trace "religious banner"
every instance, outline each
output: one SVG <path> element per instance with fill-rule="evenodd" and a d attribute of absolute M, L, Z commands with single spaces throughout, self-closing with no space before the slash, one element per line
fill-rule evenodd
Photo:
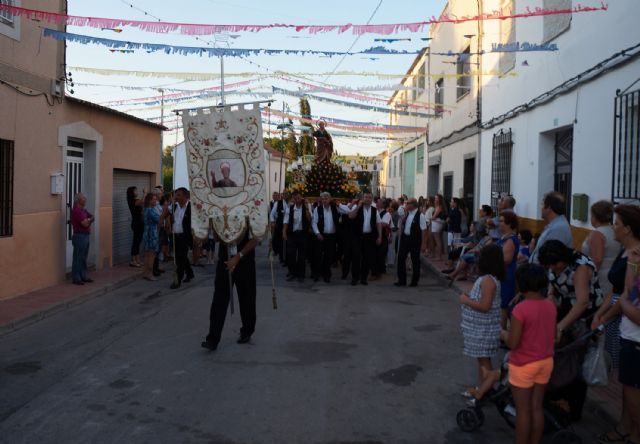
<path fill-rule="evenodd" d="M 241 104 L 238 109 L 212 107 L 183 112 L 182 116 L 192 203 L 192 227 L 197 238 L 206 239 L 211 225 L 222 242 L 229 244 L 237 244 L 249 229 L 253 237 L 263 237 L 267 231 L 269 203 L 266 199 L 265 159 L 262 135 L 260 109 L 257 103 L 250 109 L 244 109 Z"/>

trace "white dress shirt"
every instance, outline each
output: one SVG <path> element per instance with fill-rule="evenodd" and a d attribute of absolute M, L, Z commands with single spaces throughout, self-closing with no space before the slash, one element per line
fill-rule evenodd
<path fill-rule="evenodd" d="M 300 205 L 299 207 L 294 205 L 293 221 L 293 225 L 292 230 L 295 231 L 303 231 L 302 219 L 304 212 L 304 206 Z M 290 216 L 290 207 L 286 206 L 284 217 L 284 224 L 288 224 Z"/>
<path fill-rule="evenodd" d="M 272 223 L 276 223 L 277 218 L 278 206 L 281 201 L 275 201 L 273 207 L 270 212 L 270 222 Z M 283 201 L 283 210 L 286 215 L 286 209 L 288 206 L 285 201 L 284 203 Z M 282 222 L 286 224 L 286 221 Z"/>
<path fill-rule="evenodd" d="M 407 217 L 403 231 L 405 235 L 411 235 L 411 226 L 418 210 L 416 209 L 411 211 L 410 211 Z M 420 230 L 423 231 L 427 229 L 426 219 L 423 213 L 419 213 L 419 220 Z"/>
<path fill-rule="evenodd" d="M 335 226 L 333 220 L 333 216 L 331 206 L 325 207 L 322 205 L 314 209 L 312 224 L 312 229 L 316 235 L 321 234 L 335 234 Z M 320 233 L 318 228 L 319 214 L 318 212 L 322 210 L 324 213 L 324 226 L 323 233 Z"/>
<path fill-rule="evenodd" d="M 370 222 L 371 216 L 372 206 L 362 206 L 363 214 L 363 233 L 367 234 L 373 232 L 377 227 L 372 227 Z M 376 225 L 381 223 L 379 212 L 376 212 Z"/>
<path fill-rule="evenodd" d="M 183 219 L 189 202 L 187 202 L 182 208 L 179 203 L 176 206 L 174 216 L 173 233 L 178 234 L 183 234 Z"/>

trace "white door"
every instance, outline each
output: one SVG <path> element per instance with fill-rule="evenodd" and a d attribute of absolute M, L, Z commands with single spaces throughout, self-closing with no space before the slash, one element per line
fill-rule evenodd
<path fill-rule="evenodd" d="M 74 202 L 74 196 L 79 192 L 83 191 L 83 174 L 84 151 L 81 143 L 75 142 L 72 144 L 81 146 L 66 147 L 66 168 L 65 172 L 66 182 L 66 220 L 67 224 L 66 235 L 66 268 L 68 272 L 72 267 L 73 248 L 71 239 L 73 233 L 70 221 L 70 217 Z"/>

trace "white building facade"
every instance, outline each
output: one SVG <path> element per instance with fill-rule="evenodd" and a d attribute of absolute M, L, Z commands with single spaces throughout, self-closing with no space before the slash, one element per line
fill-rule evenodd
<path fill-rule="evenodd" d="M 489 53 L 482 57 L 483 69 L 518 74 L 485 78 L 482 87 L 481 179 L 480 188 L 480 203 L 495 203 L 499 195 L 510 194 L 517 199 L 516 211 L 526 226 L 536 231 L 541 230 L 540 207 L 544 194 L 552 190 L 561 191 L 567 198 L 567 216 L 573 227 L 575 244 L 579 245 L 590 229 L 588 207 L 600 199 L 637 202 L 640 197 L 638 165 L 639 159 L 640 114 L 638 110 L 640 66 L 640 27 L 636 24 L 640 13 L 640 2 L 623 0 L 609 3 L 607 11 L 587 12 L 502 21 L 486 21 L 484 30 L 485 50 L 490 51 L 492 42 L 505 43 L 531 43 L 557 45 L 558 52 L 539 52 Z M 485 11 L 501 8 L 513 8 L 516 13 L 524 12 L 524 7 L 564 8 L 573 6 L 570 0 L 529 0 L 526 4 L 510 0 L 484 0 Z"/>

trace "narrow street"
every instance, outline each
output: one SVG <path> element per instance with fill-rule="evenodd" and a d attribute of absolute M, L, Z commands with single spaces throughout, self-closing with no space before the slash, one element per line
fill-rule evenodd
<path fill-rule="evenodd" d="M 272 310 L 269 266 L 263 250 L 258 255 L 258 327 L 250 345 L 236 345 L 240 313 L 228 318 L 220 348 L 212 353 L 199 348 L 206 330 L 213 279 L 213 266 L 196 269 L 197 279 L 177 291 L 167 290 L 170 272 L 156 284 L 138 280 L 129 285 L 0 338 L 0 443 L 203 443 L 387 443 L 511 443 L 513 433 L 493 409 L 485 408 L 485 425 L 473 434 L 461 432 L 455 423 L 456 412 L 465 405 L 458 393 L 474 382 L 475 364 L 462 356 L 457 294 L 439 285 L 432 276 L 424 275 L 418 288 L 395 289 L 391 275 L 369 285 L 353 287 L 335 278 L 332 284 L 284 283 L 284 268 L 275 264 L 279 310 Z M 608 425 L 591 416 L 582 421 L 584 442 Z"/>

